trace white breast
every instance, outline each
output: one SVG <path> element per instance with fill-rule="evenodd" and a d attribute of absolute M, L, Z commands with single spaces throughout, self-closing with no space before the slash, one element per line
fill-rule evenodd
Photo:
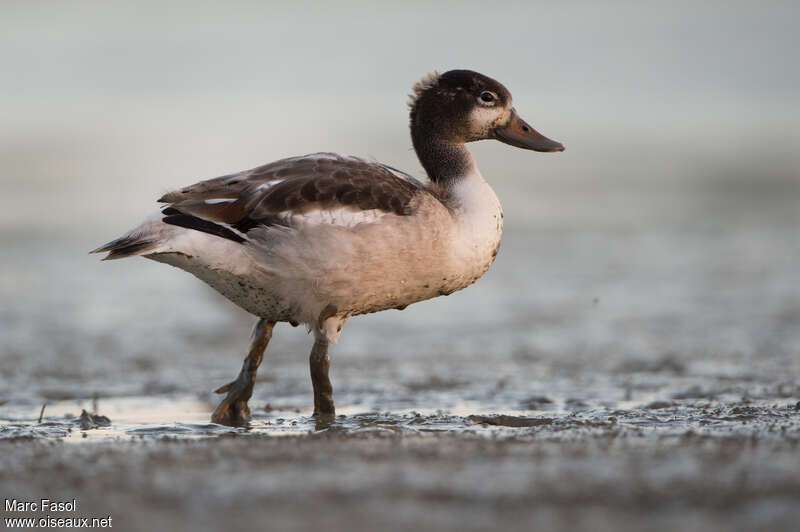
<path fill-rule="evenodd" d="M 470 283 L 482 275 L 492 263 L 500 245 L 503 223 L 503 214 L 499 200 L 489 185 L 476 168 L 452 187 L 451 192 L 457 205 L 456 218 L 458 228 L 453 246 L 453 251 L 462 275 L 470 277 Z"/>

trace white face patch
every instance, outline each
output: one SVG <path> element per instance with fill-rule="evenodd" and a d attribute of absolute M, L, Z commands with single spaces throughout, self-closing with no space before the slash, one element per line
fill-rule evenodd
<path fill-rule="evenodd" d="M 504 107 L 496 107 L 476 106 L 471 112 L 468 119 L 470 136 L 470 140 L 482 140 L 490 137 L 489 133 L 494 128 L 508 121 L 510 110 Z"/>

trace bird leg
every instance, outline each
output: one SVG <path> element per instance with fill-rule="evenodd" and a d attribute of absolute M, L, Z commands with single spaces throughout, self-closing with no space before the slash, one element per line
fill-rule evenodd
<path fill-rule="evenodd" d="M 211 422 L 230 426 L 243 425 L 249 421 L 250 411 L 247 403 L 252 394 L 258 368 L 263 358 L 263 354 L 270 340 L 275 322 L 268 321 L 262 318 L 256 324 L 253 330 L 249 350 L 237 379 L 217 389 L 215 393 L 227 393 L 226 397 L 222 400 L 211 416 Z"/>
<path fill-rule="evenodd" d="M 309 358 L 311 375 L 314 393 L 314 415 L 318 417 L 328 417 L 332 418 L 335 414 L 335 409 L 332 394 L 332 386 L 328 376 L 330 361 L 328 354 L 328 341 L 324 338 L 316 339 Z"/>

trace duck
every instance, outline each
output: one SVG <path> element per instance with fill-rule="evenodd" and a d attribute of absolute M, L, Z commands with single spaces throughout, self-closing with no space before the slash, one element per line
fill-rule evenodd
<path fill-rule="evenodd" d="M 90 252 L 106 254 L 103 261 L 139 256 L 186 270 L 256 318 L 246 358 L 236 379 L 214 391 L 225 396 L 212 413 L 211 421 L 222 425 L 245 425 L 251 420 L 249 405 L 259 368 L 276 323 L 304 324 L 315 339 L 309 357 L 315 419 L 334 419 L 335 413 L 328 347 L 337 342 L 346 321 L 353 316 L 406 307 L 414 303 L 456 292 L 474 283 L 491 267 L 500 247 L 504 216 L 498 197 L 482 175 L 465 144 L 489 138 L 519 148 L 541 152 L 563 152 L 564 145 L 541 134 L 517 115 L 509 90 L 497 80 L 468 69 L 429 73 L 413 86 L 408 102 L 411 142 L 428 179 L 423 182 L 385 163 L 333 153 L 318 153 L 282 159 L 252 169 L 206 180 L 163 194 L 158 212 L 124 235 Z"/>

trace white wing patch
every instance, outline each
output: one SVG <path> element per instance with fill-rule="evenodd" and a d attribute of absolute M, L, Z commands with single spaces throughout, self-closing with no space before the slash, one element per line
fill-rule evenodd
<path fill-rule="evenodd" d="M 231 203 L 235 201 L 236 201 L 236 199 L 226 198 L 219 198 L 217 199 L 208 199 L 204 200 L 204 203 L 210 205 L 226 203 Z"/>
<path fill-rule="evenodd" d="M 301 214 L 297 214 L 291 215 L 291 220 L 300 226 L 330 225 L 348 228 L 352 228 L 361 224 L 366 224 L 379 223 L 382 218 L 390 213 L 377 209 L 354 211 L 348 208 L 340 208 L 329 210 L 316 210 Z"/>
<path fill-rule="evenodd" d="M 277 180 L 273 180 L 263 183 L 259 185 L 254 189 L 257 191 L 262 190 L 273 187 L 274 186 L 284 181 L 283 179 L 279 179 Z"/>

